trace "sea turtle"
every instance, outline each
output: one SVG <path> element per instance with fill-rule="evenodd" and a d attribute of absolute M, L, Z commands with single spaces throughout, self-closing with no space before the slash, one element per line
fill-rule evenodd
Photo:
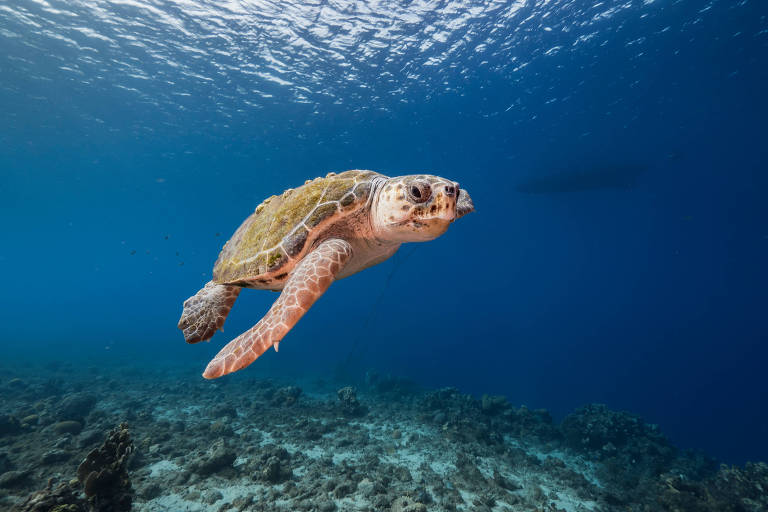
<path fill-rule="evenodd" d="M 268 289 L 282 292 L 265 316 L 253 327 L 230 342 L 211 360 L 202 377 L 213 379 L 246 367 L 273 345 L 277 351 L 280 341 L 334 280 L 346 277 L 385 260 L 394 254 L 402 243 L 431 240 L 443 234 L 453 220 L 475 210 L 469 194 L 454 181 L 431 175 L 411 175 L 391 178 L 369 170 L 351 170 L 338 174 L 330 173 L 325 177 L 307 181 L 304 185 L 264 200 L 242 224 L 223 248 L 214 266 L 212 280 L 186 301 L 178 325 L 188 343 L 207 341 L 220 328 L 242 288 Z"/>

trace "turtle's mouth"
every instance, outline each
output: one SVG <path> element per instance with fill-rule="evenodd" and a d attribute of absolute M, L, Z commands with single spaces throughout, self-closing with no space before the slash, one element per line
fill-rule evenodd
<path fill-rule="evenodd" d="M 472 200 L 470 196 L 466 190 L 460 189 L 458 198 L 456 204 L 456 218 L 459 218 L 471 212 L 475 211 L 474 205 Z"/>

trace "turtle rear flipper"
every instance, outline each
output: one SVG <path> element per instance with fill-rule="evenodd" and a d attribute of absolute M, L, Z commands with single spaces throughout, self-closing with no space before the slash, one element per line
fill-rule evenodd
<path fill-rule="evenodd" d="M 227 316 L 240 292 L 241 288 L 237 286 L 223 285 L 209 281 L 201 290 L 184 302 L 182 315 L 177 327 L 182 330 L 187 343 L 195 343 L 208 340 L 214 335 L 217 329 L 221 329 Z"/>

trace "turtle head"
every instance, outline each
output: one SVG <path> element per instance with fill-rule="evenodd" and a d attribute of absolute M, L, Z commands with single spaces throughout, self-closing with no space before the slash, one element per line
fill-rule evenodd
<path fill-rule="evenodd" d="M 387 179 L 378 190 L 372 206 L 372 222 L 377 235 L 384 239 L 400 242 L 429 241 L 443 234 L 454 220 L 475 210 L 472 201 L 468 193 L 459 187 L 459 183 L 436 176 L 428 175 L 411 175 Z"/>

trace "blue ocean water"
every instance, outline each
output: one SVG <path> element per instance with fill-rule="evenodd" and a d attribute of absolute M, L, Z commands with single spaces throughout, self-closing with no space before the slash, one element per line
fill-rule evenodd
<path fill-rule="evenodd" d="M 392 176 L 423 171 L 455 179 L 471 193 L 477 210 L 432 243 L 405 245 L 392 260 L 334 284 L 274 351 L 230 379 L 246 378 L 249 372 L 307 376 L 363 375 L 370 367 L 430 386 L 455 386 L 467 392 L 505 394 L 513 403 L 546 408 L 559 418 L 580 405 L 597 402 L 635 413 L 656 424 L 679 446 L 703 450 L 729 463 L 768 459 L 768 347 L 768 223 L 768 131 L 768 10 L 762 0 L 478 1 L 311 2 L 138 0 L 14 0 L 0 5 L 0 260 L 4 275 L 0 306 L 3 329 L 0 355 L 4 361 L 57 360 L 83 365 L 118 362 L 139 367 L 187 364 L 201 370 L 221 346 L 259 320 L 277 295 L 244 290 L 221 333 L 208 344 L 187 346 L 176 326 L 182 302 L 208 281 L 219 249 L 261 199 L 330 172 L 362 167 Z"/>

